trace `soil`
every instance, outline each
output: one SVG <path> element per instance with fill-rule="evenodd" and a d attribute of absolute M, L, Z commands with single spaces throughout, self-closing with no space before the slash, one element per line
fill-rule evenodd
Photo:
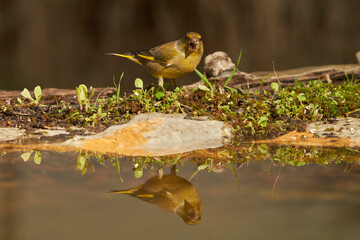
<path fill-rule="evenodd" d="M 37 129 L 51 129 L 64 128 L 74 134 L 78 135 L 83 133 L 87 130 L 93 132 L 101 132 L 109 126 L 108 124 L 100 124 L 95 127 L 89 126 L 84 130 L 82 123 L 71 122 L 70 124 L 66 117 L 72 109 L 79 109 L 80 107 L 76 97 L 76 92 L 72 89 L 61 89 L 49 88 L 42 90 L 41 104 L 37 105 L 31 105 L 28 100 L 24 100 L 24 105 L 16 104 L 18 98 L 24 99 L 21 95 L 21 91 L 0 91 L 0 106 L 8 108 L 0 116 L 0 128 L 15 127 L 24 129 L 28 132 L 31 132 Z M 96 88 L 94 96 L 99 97 L 99 98 L 112 96 L 116 90 L 115 88 Z M 64 105 L 69 105 L 66 110 L 62 111 Z M 96 98 L 92 98 L 92 102 L 94 102 Z"/>

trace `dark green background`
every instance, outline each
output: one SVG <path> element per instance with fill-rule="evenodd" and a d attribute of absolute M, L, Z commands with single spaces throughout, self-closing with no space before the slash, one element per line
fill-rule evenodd
<path fill-rule="evenodd" d="M 4 90 L 21 89 L 25 87 L 32 89 L 37 85 L 44 87 L 73 88 L 83 82 L 88 86 L 101 87 L 112 86 L 112 75 L 120 76 L 121 72 L 125 70 L 125 77 L 122 86 L 127 91 L 132 88 L 135 77 L 143 78 L 146 83 L 156 80 L 135 64 L 119 58 L 105 56 L 103 52 L 122 52 L 130 50 L 147 48 L 182 37 L 187 31 L 197 31 L 203 35 L 205 46 L 205 55 L 220 50 L 227 52 L 235 62 L 239 52 L 243 48 L 243 56 L 240 69 L 246 72 L 272 70 L 272 60 L 278 70 L 313 65 L 348 63 L 356 63 L 355 54 L 360 48 L 360 0 L 304 0 L 300 1 L 280 0 L 256 0 L 252 1 L 240 0 L 175 0 L 171 1 L 161 0 L 105 0 L 101 1 L 95 0 L 0 0 L 0 89 Z M 197 77 L 194 73 L 178 81 L 179 85 L 196 81 Z M 203 61 L 197 69 L 203 71 Z"/>

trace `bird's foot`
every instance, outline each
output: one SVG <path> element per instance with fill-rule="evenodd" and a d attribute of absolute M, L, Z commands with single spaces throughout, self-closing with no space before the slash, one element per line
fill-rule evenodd
<path fill-rule="evenodd" d="M 163 177 L 163 167 L 160 167 L 157 172 L 158 174 L 158 176 L 161 180 Z"/>

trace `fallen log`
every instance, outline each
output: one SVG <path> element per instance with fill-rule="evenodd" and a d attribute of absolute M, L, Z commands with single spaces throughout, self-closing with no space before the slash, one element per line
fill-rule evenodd
<path fill-rule="evenodd" d="M 325 82 L 331 82 L 335 84 L 345 81 L 356 79 L 360 79 L 360 64 L 342 64 L 343 65 L 335 65 L 315 66 L 293 69 L 283 71 L 261 72 L 248 73 L 239 71 L 237 71 L 227 85 L 227 86 L 235 88 L 246 88 L 252 91 L 263 89 L 269 89 L 272 82 L 278 82 L 283 87 L 294 85 L 294 81 L 299 81 L 305 84 L 312 80 L 317 80 Z M 208 79 L 212 84 L 216 83 L 216 86 L 224 86 L 228 78 L 235 67 L 235 64 L 231 62 L 231 60 L 225 52 L 215 52 L 205 58 L 204 70 Z M 202 80 L 191 85 L 186 86 L 186 89 L 197 88 L 200 83 L 204 83 Z M 360 52 L 358 52 L 357 56 L 359 63 L 360 63 Z"/>

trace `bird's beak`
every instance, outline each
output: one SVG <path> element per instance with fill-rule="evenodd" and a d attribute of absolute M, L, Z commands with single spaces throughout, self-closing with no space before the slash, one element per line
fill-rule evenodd
<path fill-rule="evenodd" d="M 199 48 L 200 42 L 198 38 L 193 37 L 193 38 L 190 39 L 188 43 L 188 49 L 192 50 L 190 51 L 195 51 Z"/>

